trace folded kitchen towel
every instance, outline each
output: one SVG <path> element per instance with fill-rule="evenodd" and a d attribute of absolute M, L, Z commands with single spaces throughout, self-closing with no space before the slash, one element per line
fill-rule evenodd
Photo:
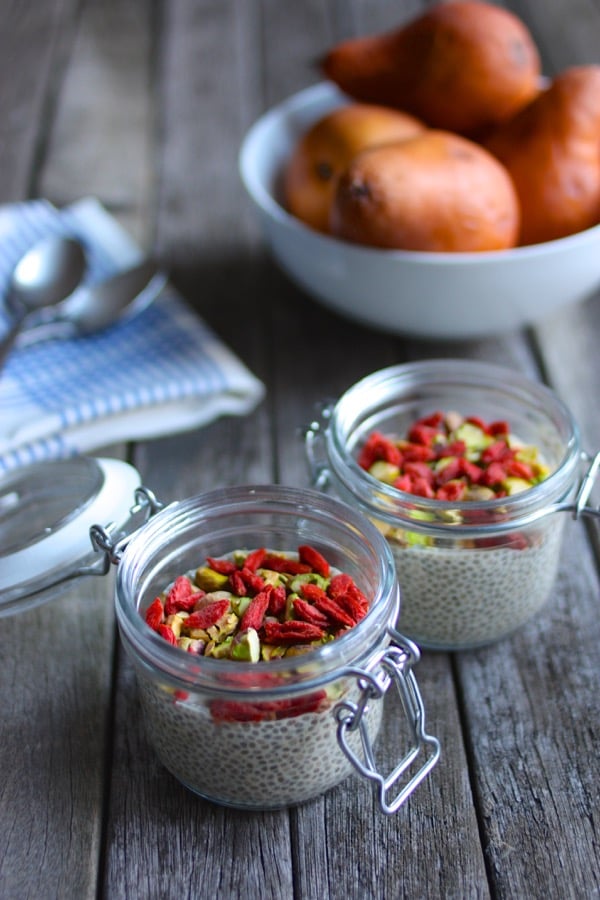
<path fill-rule="evenodd" d="M 224 414 L 248 414 L 264 397 L 263 385 L 167 283 L 156 300 L 141 311 L 94 335 L 29 343 L 26 336 L 12 351 L 0 373 L 0 474 L 27 463 L 87 452 L 118 441 L 150 438 L 199 427 Z M 93 197 L 60 210 L 44 200 L 0 206 L 0 334 L 6 331 L 10 320 L 3 305 L 14 264 L 30 246 L 50 233 L 62 233 L 82 239 L 88 256 L 87 283 L 99 282 L 141 260 L 141 252 L 132 239 Z"/>

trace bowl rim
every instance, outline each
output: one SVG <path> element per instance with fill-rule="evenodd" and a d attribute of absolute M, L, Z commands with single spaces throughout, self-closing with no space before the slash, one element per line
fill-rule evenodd
<path fill-rule="evenodd" d="M 265 111 L 250 127 L 243 138 L 238 155 L 238 168 L 242 182 L 251 198 L 263 212 L 280 225 L 305 237 L 332 247 L 343 248 L 365 258 L 385 258 L 391 261 L 449 265 L 454 266 L 475 262 L 485 265 L 495 265 L 504 258 L 519 260 L 552 255 L 558 251 L 566 252 L 574 245 L 600 241 L 600 223 L 578 232 L 549 241 L 500 250 L 443 252 L 417 251 L 371 247 L 352 243 L 316 231 L 285 210 L 257 173 L 252 161 L 256 146 L 265 130 L 278 124 L 291 121 L 293 113 L 326 103 L 338 105 L 354 102 L 331 82 L 320 81 L 289 96 Z"/>

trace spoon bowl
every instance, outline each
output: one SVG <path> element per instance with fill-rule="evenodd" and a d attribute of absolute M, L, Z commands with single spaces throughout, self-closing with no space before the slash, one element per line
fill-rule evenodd
<path fill-rule="evenodd" d="M 13 346 L 29 315 L 43 308 L 59 304 L 73 292 L 82 279 L 86 266 L 86 256 L 81 243 L 75 239 L 57 235 L 51 235 L 41 240 L 25 253 L 13 270 L 6 300 L 6 306 L 12 317 L 9 329 L 0 342 L 0 364 L 2 364 Z"/>

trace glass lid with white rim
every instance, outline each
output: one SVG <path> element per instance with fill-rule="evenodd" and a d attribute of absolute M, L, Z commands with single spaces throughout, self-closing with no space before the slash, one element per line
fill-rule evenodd
<path fill-rule="evenodd" d="M 123 461 L 112 459 L 76 457 L 70 459 L 35 464 L 18 469 L 0 478 L 0 616 L 45 602 L 63 590 L 70 580 L 84 574 L 98 556 L 90 539 L 90 528 L 97 523 L 118 530 L 124 528 L 130 519 L 136 491 L 140 485 L 139 475 L 133 467 Z"/>

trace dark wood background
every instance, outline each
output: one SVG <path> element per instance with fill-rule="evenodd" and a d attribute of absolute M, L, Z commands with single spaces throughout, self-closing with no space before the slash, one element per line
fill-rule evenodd
<path fill-rule="evenodd" d="M 118 646 L 109 581 L 84 583 L 58 602 L 0 623 L 0 898 L 358 898 L 588 898 L 600 896 L 598 743 L 600 738 L 597 530 L 575 522 L 567 526 L 558 582 L 546 612 L 509 640 L 469 654 L 424 653 L 417 671 L 431 731 L 442 740 L 444 759 L 398 816 L 381 816 L 368 787 L 354 778 L 312 803 L 287 811 L 252 814 L 220 809 L 191 796 L 158 764 L 146 740 L 131 670 Z M 530 330 L 483 341 L 443 343 L 396 338 L 354 325 L 324 310 L 288 282 L 267 255 L 237 172 L 237 152 L 245 130 L 268 106 L 319 79 L 314 60 L 335 40 L 396 25 L 429 4 L 415 0 L 45 0 L 3 1 L 0 23 L 0 202 L 45 196 L 59 205 L 93 193 L 168 269 L 184 296 L 267 385 L 267 399 L 251 417 L 221 420 L 196 432 L 104 451 L 131 459 L 163 500 L 171 500 L 212 486 L 252 481 L 308 483 L 299 428 L 311 419 L 317 401 L 338 395 L 364 374 L 391 363 L 434 356 L 460 356 L 501 362 L 547 382 L 566 400 L 581 425 L 586 449 L 600 448 L 598 408 L 600 309 L 597 297 Z M 572 64 L 600 62 L 600 7 L 597 0 L 514 0 L 506 4 L 524 19 L 536 38 L 548 75 Z M 394 724 L 387 722 L 383 751 L 393 751 Z"/>

